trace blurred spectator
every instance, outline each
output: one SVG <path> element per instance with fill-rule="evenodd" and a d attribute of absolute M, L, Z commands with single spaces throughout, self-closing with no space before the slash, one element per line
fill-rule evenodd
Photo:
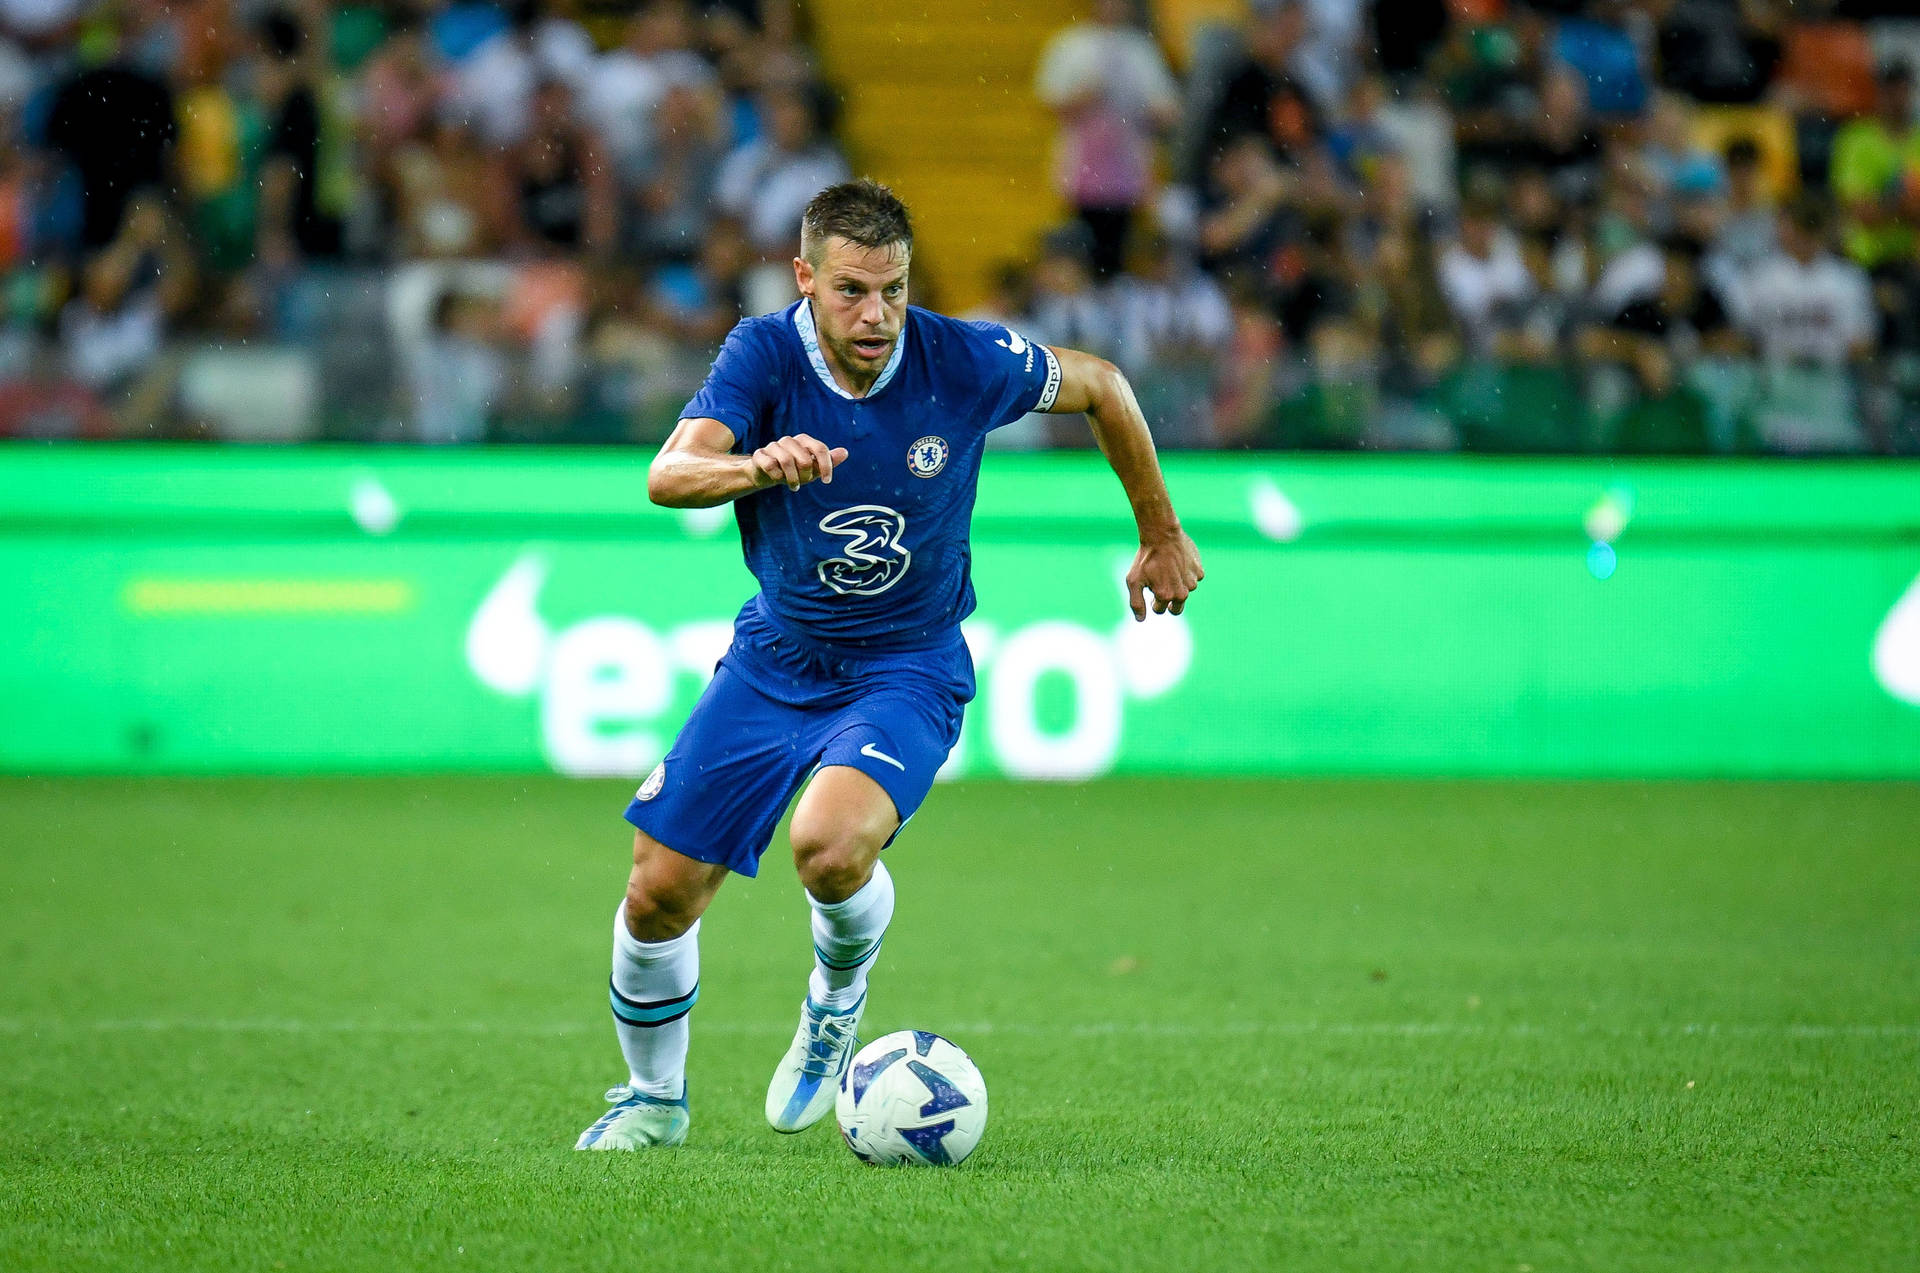
<path fill-rule="evenodd" d="M 1700 269 L 1700 251 L 1693 241 L 1676 237 L 1661 244 L 1662 276 L 1658 292 L 1631 302 L 1589 333 L 1584 345 L 1589 356 L 1599 358 L 1622 357 L 1641 371 L 1643 381 L 1664 383 L 1673 379 L 1670 365 L 1658 375 L 1647 373 L 1647 365 L 1656 352 L 1663 364 L 1682 365 L 1705 353 L 1737 353 L 1740 344 L 1728 304 Z"/>
<path fill-rule="evenodd" d="M 1812 197 L 1803 197 L 1791 206 L 1779 225 L 1780 251 L 1754 269 L 1745 286 L 1745 325 L 1762 359 L 1764 381 L 1757 422 L 1764 443 L 1785 450 L 1852 449 L 1861 443 L 1853 390 L 1844 373 L 1849 364 L 1870 354 L 1876 329 L 1869 282 L 1860 268 L 1829 250 L 1830 219 L 1826 208 Z"/>
<path fill-rule="evenodd" d="M 1659 292 L 1632 303 L 1605 325 L 1587 331 L 1582 351 L 1597 364 L 1618 363 L 1630 376 L 1629 398 L 1613 421 L 1612 448 L 1634 452 L 1701 452 L 1715 445 L 1712 405 L 1690 381 L 1687 370 L 1703 355 L 1737 352 L 1739 340 L 1723 302 L 1700 272 L 1697 247 L 1690 240 L 1676 239 L 1663 244 L 1664 277 Z"/>
<path fill-rule="evenodd" d="M 1295 61 L 1303 86 L 1323 110 L 1335 110 L 1345 99 L 1354 82 L 1361 58 L 1360 39 L 1364 28 L 1362 0 L 1254 0 L 1255 11 L 1297 5 L 1305 14 L 1305 32 Z"/>
<path fill-rule="evenodd" d="M 1657 0 L 1647 8 L 1656 22 L 1656 46 L 1663 84 L 1703 103 L 1752 103 L 1764 96 L 1780 58 L 1780 7 L 1771 0 Z"/>
<path fill-rule="evenodd" d="M 1250 134 L 1265 138 L 1280 158 L 1296 158 L 1312 145 L 1320 133 L 1319 112 L 1304 85 L 1304 43 L 1307 32 L 1305 10 L 1298 2 L 1271 6 L 1256 16 L 1247 34 L 1245 54 L 1223 77 L 1223 85 L 1204 130 L 1207 152 L 1213 154 L 1238 137 Z"/>
<path fill-rule="evenodd" d="M 1457 237 L 1444 249 L 1439 262 L 1439 286 L 1463 333 L 1469 351 L 1481 356 L 1492 352 L 1498 338 L 1513 327 L 1517 317 L 1539 288 L 1526 264 L 1515 236 L 1504 222 L 1500 204 L 1491 196 L 1482 196 L 1463 206 Z"/>
<path fill-rule="evenodd" d="M 1832 187 L 1846 214 L 1844 241 L 1847 255 L 1871 274 L 1880 333 L 1886 345 L 1908 349 L 1920 348 L 1920 272 L 1916 271 L 1915 254 L 1920 238 L 1920 129 L 1914 125 L 1913 72 L 1904 62 L 1884 66 L 1877 77 L 1874 114 L 1848 122 L 1836 136 L 1829 174 Z"/>
<path fill-rule="evenodd" d="M 1759 147 L 1749 138 L 1737 138 L 1725 148 L 1726 200 L 1723 216 L 1705 267 L 1723 293 L 1737 291 L 1740 280 L 1777 249 L 1777 213 L 1766 186 Z"/>
<path fill-rule="evenodd" d="M 1118 271 L 1135 212 L 1149 194 L 1154 136 L 1171 128 L 1178 114 L 1177 90 L 1155 41 L 1133 25 L 1133 0 L 1093 0 L 1092 17 L 1058 32 L 1047 45 L 1036 76 L 1037 93 L 1062 121 L 1055 172 L 1061 192 L 1093 234 L 1093 267 L 1103 278 Z"/>
<path fill-rule="evenodd" d="M 630 177 L 635 187 L 629 206 L 630 243 L 642 257 L 687 260 L 700 255 L 703 241 L 712 234 L 709 211 L 725 142 L 717 97 L 696 87 L 677 85 L 668 89 L 656 109 L 654 139 Z"/>
<path fill-rule="evenodd" d="M 1848 256 L 1869 270 L 1897 261 L 1911 260 L 1915 247 L 1915 223 L 1920 214 L 1920 130 L 1916 130 L 1913 117 L 1913 75 L 1907 65 L 1895 63 L 1884 68 L 1878 78 L 1875 114 L 1848 122 L 1836 136 L 1829 173 L 1832 188 L 1846 212 L 1845 238 Z"/>
<path fill-rule="evenodd" d="M 0 27 L 35 45 L 50 45 L 67 34 L 87 7 L 87 0 L 0 0 Z"/>
<path fill-rule="evenodd" d="M 170 324 L 191 301 L 194 284 L 193 267 L 182 236 L 175 232 L 157 195 L 145 191 L 129 201 L 120 235 L 84 265 L 77 296 L 62 309 L 59 325 L 61 347 L 68 371 L 76 381 L 99 393 L 117 406 L 123 428 L 140 433 L 154 429 L 167 402 L 171 369 L 160 360 Z"/>
<path fill-rule="evenodd" d="M 657 314 L 673 336 L 702 348 L 717 347 L 745 310 L 745 275 L 752 261 L 751 249 L 735 224 L 718 221 L 700 238 L 698 256 L 691 262 L 665 262 L 653 278 L 651 298 Z"/>
<path fill-rule="evenodd" d="M 1208 266 L 1229 282 L 1239 277 L 1263 284 L 1270 263 L 1286 237 L 1293 214 L 1290 198 L 1298 182 L 1275 162 L 1263 139 L 1253 135 L 1242 135 L 1229 142 L 1211 166 L 1211 189 L 1216 193 L 1213 204 L 1200 219 L 1198 240 Z"/>
<path fill-rule="evenodd" d="M 1232 335 L 1233 320 L 1226 298 L 1216 283 L 1196 268 L 1160 231 L 1148 230 L 1137 233 L 1129 251 L 1129 272 L 1114 284 L 1113 306 L 1119 364 L 1134 380 L 1144 411 L 1157 436 L 1172 446 L 1205 446 L 1214 443 L 1211 411 L 1218 351 Z"/>
<path fill-rule="evenodd" d="M 496 200 L 497 184 L 491 165 L 479 149 L 471 130 L 453 118 L 434 120 L 424 138 L 409 141 L 399 149 L 393 160 L 392 196 L 400 252 L 407 257 L 461 257 L 493 252 L 501 246 L 504 229 L 504 209 Z"/>
<path fill-rule="evenodd" d="M 257 93 L 266 114 L 268 141 L 259 179 L 258 254 L 263 262 L 283 269 L 300 257 L 332 257 L 341 250 L 338 185 L 323 187 L 323 179 L 336 176 L 331 166 L 339 160 L 337 135 L 328 126 L 316 62 L 325 54 L 311 47 L 310 33 L 292 11 L 275 9 L 263 16 L 258 31 L 262 54 L 253 64 Z"/>
<path fill-rule="evenodd" d="M 1262 299 L 1252 287 L 1243 282 L 1229 286 L 1228 293 L 1231 330 L 1218 371 L 1214 409 L 1213 432 L 1218 446 L 1245 446 L 1253 444 L 1272 414 L 1279 385 L 1281 360 L 1286 346 L 1281 331 Z"/>
<path fill-rule="evenodd" d="M 485 144 L 496 147 L 512 146 L 524 137 L 531 123 L 535 93 L 544 82 L 557 81 L 576 86 L 586 75 L 594 55 L 592 40 L 574 21 L 556 14 L 543 14 L 543 6 L 533 0 L 512 0 L 502 19 L 501 11 L 488 6 L 475 18 L 484 34 L 476 47 L 455 52 L 445 49 L 448 43 L 443 30 L 442 45 L 452 63 L 447 105 L 457 116 L 471 124 Z"/>
<path fill-rule="evenodd" d="M 495 206 L 509 210 L 505 219 L 507 247 L 524 252 L 550 253 L 580 250 L 595 255 L 611 250 L 615 235 L 616 194 L 612 174 L 599 140 L 575 118 L 572 93 L 562 81 L 546 81 L 535 90 L 527 136 L 500 156 Z"/>
<path fill-rule="evenodd" d="M 716 208 L 742 221 L 750 245 L 771 263 L 782 264 L 797 253 L 800 216 L 811 197 L 826 186 L 847 178 L 850 170 L 835 144 L 820 135 L 815 108 L 804 93 L 790 89 L 771 90 L 761 102 L 767 135 L 734 150 L 723 162 L 714 185 Z"/>
<path fill-rule="evenodd" d="M 1400 83 L 1411 81 L 1424 70 L 1429 59 L 1445 38 L 1450 19 L 1446 0 L 1373 0 L 1369 7 L 1369 35 L 1381 70 Z"/>
<path fill-rule="evenodd" d="M 1411 397 L 1430 389 L 1463 353 L 1447 298 L 1439 287 L 1439 273 L 1431 236 L 1408 223 L 1391 226 L 1379 242 L 1373 256 L 1373 268 L 1363 275 L 1359 296 L 1359 313 L 1385 356 L 1394 387 Z"/>
<path fill-rule="evenodd" d="M 127 63 L 119 62 L 82 69 L 55 88 L 46 124 L 46 142 L 70 161 L 78 176 L 81 201 L 80 243 L 87 250 L 105 246 L 118 234 L 127 202 L 138 189 L 171 185 L 170 158 L 176 128 L 175 101 L 168 84 Z"/>
<path fill-rule="evenodd" d="M 1455 23 L 1432 63 L 1432 71 L 1455 118 L 1457 145 L 1463 167 L 1469 170 L 1507 164 L 1511 148 L 1529 139 L 1540 116 L 1539 90 L 1547 54 L 1548 26 L 1539 12 L 1531 8 L 1517 8 L 1508 23 Z"/>
<path fill-rule="evenodd" d="M 419 441 L 432 444 L 472 443 L 482 440 L 506 389 L 508 368 L 496 345 L 498 335 L 496 307 L 481 297 L 448 290 L 435 302 L 428 341 L 412 367 L 413 414 Z"/>
<path fill-rule="evenodd" d="M 441 71 L 416 15 L 403 9 L 384 42 L 367 61 L 362 78 L 359 108 L 359 135 L 369 162 L 384 175 L 396 151 L 426 135 L 444 92 Z"/>
<path fill-rule="evenodd" d="M 628 184 L 636 184 L 666 133 L 718 107 L 716 72 L 693 50 L 693 16 L 684 0 L 650 0 L 629 21 L 624 45 L 593 60 L 581 89 L 581 111 L 605 139 L 613 161 Z M 678 93 L 677 119 L 658 118 L 670 95 Z M 716 121 L 702 121 L 702 128 L 710 134 Z"/>
<path fill-rule="evenodd" d="M 994 267 L 990 294 L 983 303 L 962 315 L 966 320 L 990 322 L 1021 331 L 1030 338 L 1040 340 L 1036 328 L 1031 325 L 1032 281 L 1026 268 L 1018 262 L 1006 261 Z M 1055 425 L 1047 414 L 1034 412 L 990 432 L 986 444 L 993 449 L 1030 450 L 1047 446 Z"/>
<path fill-rule="evenodd" d="M 1027 334 L 1048 345 L 1062 345 L 1105 356 L 1117 354 L 1118 334 L 1110 299 L 1097 287 L 1092 270 L 1092 239 L 1084 225 L 1077 222 L 1052 231 L 1044 240 L 1042 254 L 1032 279 L 1030 322 Z"/>
<path fill-rule="evenodd" d="M 1577 204 L 1592 200 L 1599 187 L 1603 148 L 1599 133 L 1588 109 L 1585 87 L 1578 76 L 1562 69 L 1547 73 L 1541 82 L 1537 116 L 1524 128 L 1505 156 L 1508 167 L 1528 166 L 1545 173 L 1556 197 L 1566 204 Z"/>
<path fill-rule="evenodd" d="M 1872 60 L 1914 44 L 1888 7 L 1737 0 L 1245 0 L 1231 29 L 1189 21 L 1234 5 L 1151 5 L 1187 64 L 1176 87 L 1133 2 L 1089 0 L 1089 17 L 1032 50 L 1037 92 L 1062 118 L 1059 176 L 1076 214 L 1026 263 L 1009 263 L 979 315 L 1125 364 L 1163 442 L 1173 445 L 1835 450 L 1920 447 L 1920 147 L 1907 68 Z M 209 412 L 257 413 L 264 386 L 309 384 L 311 427 L 342 438 L 645 440 L 662 435 L 733 321 L 790 299 L 799 209 L 848 168 L 833 137 L 836 100 L 819 82 L 791 0 L 395 0 L 330 7 L 307 0 L 0 0 L 0 433 L 204 436 Z M 995 433 L 993 445 L 1086 445 L 1083 429 L 1038 416 Z M 923 301 L 945 284 L 941 217 L 929 215 Z"/>
<path fill-rule="evenodd" d="M 1857 267 L 1831 253 L 1828 243 L 1830 221 L 1826 210 L 1815 198 L 1803 197 L 1789 209 L 1779 225 L 1780 251 L 1757 266 L 1746 282 L 1746 323 L 1763 359 L 1776 364 L 1811 364 L 1836 368 L 1870 353 L 1874 330 L 1867 278 Z"/>
<path fill-rule="evenodd" d="M 1644 137 L 1636 155 L 1656 201 L 1655 222 L 1665 229 L 1673 229 L 1678 202 L 1719 195 L 1724 178 L 1718 157 L 1694 142 L 1690 132 L 1690 110 L 1682 100 L 1669 93 L 1656 93 L 1653 98 L 1643 126 Z"/>

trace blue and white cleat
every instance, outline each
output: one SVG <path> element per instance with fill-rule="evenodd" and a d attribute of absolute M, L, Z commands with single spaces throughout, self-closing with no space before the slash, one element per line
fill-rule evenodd
<path fill-rule="evenodd" d="M 690 1124 L 690 1114 L 685 1094 L 677 1101 L 665 1101 L 636 1091 L 628 1085 L 623 1084 L 608 1090 L 604 1097 L 614 1105 L 581 1134 L 574 1148 L 578 1150 L 609 1151 L 632 1151 L 656 1147 L 678 1146 L 686 1140 Z"/>
<path fill-rule="evenodd" d="M 793 1041 L 777 1068 L 769 1087 L 766 1102 L 766 1119 L 775 1130 L 784 1133 L 800 1132 L 822 1119 L 834 1106 L 838 1083 L 858 1045 L 857 1029 L 865 1004 L 865 996 L 848 1012 L 840 1013 L 818 1006 L 809 999 L 804 1003 L 801 1021 Z"/>

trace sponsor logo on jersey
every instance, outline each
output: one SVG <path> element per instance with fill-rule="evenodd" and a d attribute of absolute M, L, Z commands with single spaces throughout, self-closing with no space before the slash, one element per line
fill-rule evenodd
<path fill-rule="evenodd" d="M 833 511 L 818 522 L 821 531 L 846 538 L 845 555 L 821 560 L 816 569 L 822 583 L 841 595 L 874 596 L 893 587 L 911 566 L 912 554 L 901 541 L 906 528 L 905 515 L 882 505 L 860 505 Z"/>
<path fill-rule="evenodd" d="M 1024 355 L 1023 373 L 1031 374 L 1034 364 L 1034 346 L 1025 338 L 1010 328 L 1006 328 L 1007 339 L 994 341 L 996 345 L 1007 349 L 1017 357 Z"/>
<path fill-rule="evenodd" d="M 911 444 L 907 457 L 908 468 L 914 475 L 921 478 L 932 478 L 942 471 L 950 453 L 949 445 L 944 438 L 930 435 L 919 438 Z"/>
<path fill-rule="evenodd" d="M 640 801 L 649 801 L 655 798 L 663 788 L 665 777 L 665 764 L 663 760 L 656 766 L 636 793 L 636 799 Z"/>

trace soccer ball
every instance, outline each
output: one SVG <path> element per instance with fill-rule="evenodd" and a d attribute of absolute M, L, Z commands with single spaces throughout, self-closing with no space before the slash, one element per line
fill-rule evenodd
<path fill-rule="evenodd" d="M 886 1035 L 863 1046 L 841 1077 L 836 1102 L 837 1121 L 848 1147 L 863 1162 L 878 1165 L 930 1164 L 950 1167 L 963 1161 L 975 1148 L 987 1124 L 987 1094 L 984 1080 L 968 1055 L 949 1040 L 927 1031 L 905 1030 Z"/>

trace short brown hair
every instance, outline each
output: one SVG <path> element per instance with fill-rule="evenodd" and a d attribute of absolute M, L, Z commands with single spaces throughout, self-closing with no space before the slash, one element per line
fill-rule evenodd
<path fill-rule="evenodd" d="M 801 255 L 816 267 L 828 239 L 837 237 L 864 248 L 882 248 L 899 242 L 911 254 L 913 234 L 909 213 L 903 202 L 887 187 L 866 177 L 829 186 L 814 196 L 803 213 L 801 231 Z"/>

